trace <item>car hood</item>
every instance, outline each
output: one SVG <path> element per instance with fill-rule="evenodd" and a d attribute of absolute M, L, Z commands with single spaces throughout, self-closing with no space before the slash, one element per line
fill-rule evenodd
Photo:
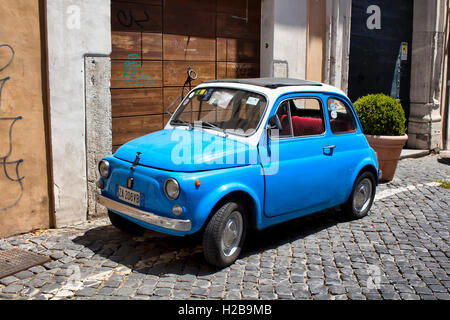
<path fill-rule="evenodd" d="M 140 137 L 129 142 L 120 147 L 114 155 L 117 158 L 131 163 L 135 161 L 138 151 L 140 155 L 139 165 L 172 171 L 189 172 L 210 170 L 234 167 L 246 165 L 257 162 L 257 148 L 249 144 L 209 133 L 205 131 L 195 130 L 171 129 L 167 129 Z"/>

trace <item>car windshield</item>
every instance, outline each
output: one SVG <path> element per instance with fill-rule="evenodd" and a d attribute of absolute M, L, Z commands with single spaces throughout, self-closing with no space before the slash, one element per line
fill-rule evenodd
<path fill-rule="evenodd" d="M 257 129 L 265 110 L 267 102 L 264 96 L 253 92 L 237 89 L 212 87 L 193 90 L 189 95 L 182 103 L 175 113 L 171 121 L 171 125 L 187 125 L 191 127 L 194 125 L 217 130 L 227 133 L 249 136 L 254 133 Z"/>

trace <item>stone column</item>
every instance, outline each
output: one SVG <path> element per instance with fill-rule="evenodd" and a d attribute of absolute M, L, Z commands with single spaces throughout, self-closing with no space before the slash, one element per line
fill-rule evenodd
<path fill-rule="evenodd" d="M 324 82 L 339 88 L 347 93 L 348 87 L 349 61 L 350 50 L 351 16 L 352 0 L 327 0 L 326 7 L 326 33 L 325 50 L 324 73 Z"/>
<path fill-rule="evenodd" d="M 441 114 L 443 117 L 443 137 L 444 142 L 443 149 L 446 150 L 440 152 L 441 157 L 450 158 L 450 94 L 450 59 L 449 55 L 450 45 L 450 16 L 449 12 L 450 8 L 450 3 L 449 1 L 447 8 L 446 23 L 446 27 L 445 31 L 446 35 L 445 40 L 444 74 L 443 89 L 442 96 L 445 97 L 442 104 L 441 109 L 442 110 Z"/>
<path fill-rule="evenodd" d="M 103 157 L 112 153 L 112 117 L 110 88 L 111 68 L 111 62 L 109 57 L 85 57 L 86 93 L 86 139 L 88 204 L 88 219 L 106 216 L 107 210 L 102 206 L 98 206 L 94 195 L 99 191 L 96 186 L 96 181 L 100 178 L 98 170 L 98 163 Z"/>
<path fill-rule="evenodd" d="M 440 109 L 441 105 L 441 85 L 443 80 L 444 34 L 446 6 L 446 1 L 442 0 L 429 1 L 425 0 L 414 0 L 414 6 L 412 56 L 411 85 L 410 94 L 410 113 L 408 131 L 409 140 L 407 145 L 409 148 L 430 150 L 441 148 L 441 128 L 442 130 Z"/>

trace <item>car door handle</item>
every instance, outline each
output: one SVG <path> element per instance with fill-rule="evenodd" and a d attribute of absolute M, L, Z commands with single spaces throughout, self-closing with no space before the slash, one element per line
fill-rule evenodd
<path fill-rule="evenodd" d="M 329 146 L 323 147 L 323 153 L 326 155 L 330 156 L 332 155 L 334 150 L 336 147 L 336 145 L 331 145 Z M 329 150 L 328 152 L 326 151 Z"/>

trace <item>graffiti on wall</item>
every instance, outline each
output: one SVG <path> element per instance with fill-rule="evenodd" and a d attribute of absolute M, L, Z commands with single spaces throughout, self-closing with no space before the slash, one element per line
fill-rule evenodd
<path fill-rule="evenodd" d="M 0 49 L 3 48 L 7 48 L 11 52 L 11 56 L 9 60 L 4 66 L 0 66 L 0 72 L 1 72 L 8 68 L 11 64 L 14 59 L 15 53 L 14 49 L 10 46 L 6 44 L 2 44 L 0 45 Z M 4 85 L 11 78 L 7 76 L 7 77 L 0 79 L 0 112 L 1 110 L 1 97 Z"/>
<path fill-rule="evenodd" d="M 117 18 L 120 24 L 125 27 L 129 28 L 133 26 L 133 24 L 135 24 L 141 28 L 145 27 L 141 24 L 143 23 L 151 21 L 150 20 L 149 14 L 144 9 L 143 13 L 146 17 L 143 19 L 136 19 L 133 14 L 132 10 L 129 10 L 128 16 L 127 13 L 126 14 L 124 10 L 119 10 L 117 14 Z"/>
<path fill-rule="evenodd" d="M 11 78 L 7 76 L 7 77 L 0 79 L 0 126 L 6 125 L 7 131 L 2 131 L 4 136 L 0 136 L 0 142 L 2 145 L 6 145 L 6 151 L 5 155 L 0 154 L 0 171 L 3 171 L 5 178 L 6 176 L 7 181 L 19 185 L 19 192 L 11 199 L 10 203 L 0 203 L 0 212 L 6 211 L 14 207 L 21 200 L 23 193 L 23 181 L 24 177 L 20 175 L 19 168 L 23 161 L 23 159 L 17 160 L 10 160 L 13 150 L 13 142 L 12 138 L 13 132 L 13 128 L 16 122 L 21 120 L 22 116 L 14 117 L 1 117 L 2 92 L 7 82 Z M 14 59 L 15 55 L 15 51 L 10 45 L 4 44 L 0 44 L 0 50 L 10 50 L 11 56 L 7 63 L 2 66 L 0 64 L 0 72 L 4 71 L 10 66 Z"/>
<path fill-rule="evenodd" d="M 129 54 L 128 59 L 124 63 L 124 71 L 123 78 L 127 85 L 133 87 L 154 87 L 155 78 L 151 77 L 144 73 L 142 63 L 143 62 L 139 60 L 139 56 L 136 54 Z"/>

